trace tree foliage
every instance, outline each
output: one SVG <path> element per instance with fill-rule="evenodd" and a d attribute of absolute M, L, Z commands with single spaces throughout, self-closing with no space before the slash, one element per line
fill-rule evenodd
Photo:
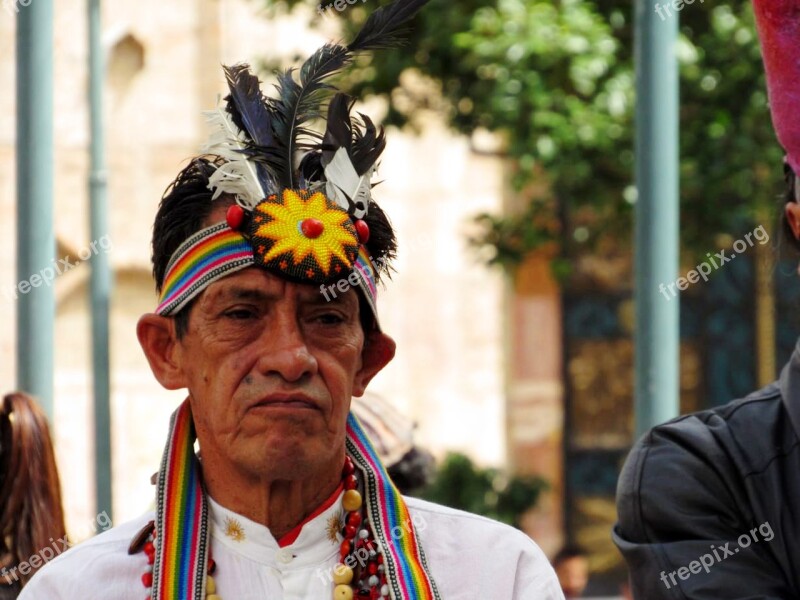
<path fill-rule="evenodd" d="M 486 516 L 505 523 L 518 527 L 520 518 L 525 511 L 534 506 L 541 493 L 548 486 L 540 477 L 508 477 L 496 469 L 477 468 L 467 456 L 457 453 L 449 453 L 437 470 L 434 480 L 421 494 L 422 498 L 454 508 Z"/>
<path fill-rule="evenodd" d="M 468 136 L 483 128 L 501 135 L 517 190 L 528 207 L 517 216 L 482 215 L 487 241 L 506 239 L 508 230 L 518 236 L 510 247 L 499 249 L 511 263 L 532 247 L 560 237 L 569 250 L 578 250 L 601 238 L 625 239 L 630 232 L 636 195 L 633 185 L 634 88 L 632 10 L 630 1 L 552 0 L 468 0 L 447 3 L 435 0 L 418 16 L 406 51 L 384 51 L 365 58 L 342 81 L 343 88 L 361 97 L 379 93 L 391 102 L 386 124 L 404 125 L 418 108 L 441 108 L 452 128 Z M 769 118 L 763 69 L 749 0 L 735 0 L 724 3 L 695 3 L 682 9 L 678 53 L 680 64 L 681 100 L 680 118 L 681 230 L 682 246 L 704 254 L 715 246 L 715 239 L 766 212 L 781 194 L 782 152 L 775 139 Z M 378 0 L 328 12 L 341 20 L 344 39 L 351 37 Z M 400 74 L 411 68 L 436 82 L 440 93 L 421 95 L 397 88 Z M 531 192 L 541 180 L 546 177 L 546 193 Z M 550 226 L 555 219 L 563 229 L 563 237 Z M 293 8 L 299 1 L 269 2 Z"/>

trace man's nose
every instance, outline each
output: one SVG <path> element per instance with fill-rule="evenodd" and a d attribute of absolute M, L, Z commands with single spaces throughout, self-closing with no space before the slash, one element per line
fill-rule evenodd
<path fill-rule="evenodd" d="M 318 366 L 315 358 L 308 347 L 302 329 L 295 315 L 287 312 L 279 312 L 265 329 L 259 340 L 259 351 L 261 355 L 258 362 L 259 371 L 267 375 L 275 373 L 288 382 L 295 382 L 307 375 L 316 374 Z"/>

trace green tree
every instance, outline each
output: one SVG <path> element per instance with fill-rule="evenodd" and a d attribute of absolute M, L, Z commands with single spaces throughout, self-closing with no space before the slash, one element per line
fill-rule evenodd
<path fill-rule="evenodd" d="M 362 59 L 340 81 L 343 88 L 361 97 L 376 93 L 390 100 L 386 124 L 406 125 L 418 108 L 440 108 L 452 128 L 468 136 L 482 128 L 502 135 L 515 186 L 528 208 L 516 216 L 481 215 L 486 241 L 500 252 L 494 261 L 513 265 L 529 250 L 555 238 L 564 242 L 568 253 L 591 247 L 599 239 L 628 240 L 636 194 L 633 184 L 633 130 L 634 94 L 632 11 L 630 1 L 543 0 L 466 0 L 458 3 L 435 0 L 421 12 L 410 34 L 409 52 L 383 51 Z M 717 234 L 731 232 L 760 215 L 768 214 L 781 189 L 781 153 L 771 128 L 759 48 L 749 0 L 736 0 L 725 3 L 694 3 L 680 12 L 681 32 L 678 49 L 681 68 L 681 234 L 683 247 L 703 254 L 714 247 Z M 374 0 L 329 13 L 341 20 L 344 39 L 351 37 L 378 2 Z M 400 74 L 410 68 L 437 83 L 438 94 L 421 94 L 397 89 Z M 272 7 L 293 8 L 299 1 L 269 2 Z"/>
<path fill-rule="evenodd" d="M 507 477 L 497 469 L 476 467 L 467 456 L 457 453 L 450 453 L 438 468 L 434 480 L 420 495 L 424 499 L 491 518 L 518 527 L 520 518 L 525 511 L 534 506 L 540 494 L 548 485 L 539 477 Z"/>

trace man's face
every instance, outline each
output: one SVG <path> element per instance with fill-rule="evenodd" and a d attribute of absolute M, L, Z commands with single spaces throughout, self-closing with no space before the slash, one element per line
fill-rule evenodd
<path fill-rule="evenodd" d="M 582 556 L 575 556 L 566 559 L 559 563 L 555 569 L 556 573 L 565 596 L 569 598 L 576 598 L 580 597 L 587 585 L 589 575 L 588 562 L 586 558 Z"/>
<path fill-rule="evenodd" d="M 230 468 L 247 478 L 296 479 L 314 469 L 315 465 L 330 463 L 343 453 L 345 426 L 351 396 L 363 393 L 362 361 L 365 336 L 359 321 L 359 300 L 354 289 L 328 302 L 315 286 L 290 283 L 257 268 L 248 268 L 213 283 L 198 297 L 192 309 L 187 332 L 177 344 L 178 362 L 190 392 L 192 409 L 204 462 L 213 455 L 215 464 Z"/>

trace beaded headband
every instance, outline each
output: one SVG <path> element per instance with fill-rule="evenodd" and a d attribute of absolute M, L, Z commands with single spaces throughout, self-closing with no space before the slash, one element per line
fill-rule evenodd
<path fill-rule="evenodd" d="M 216 281 L 239 270 L 265 263 L 264 256 L 268 251 L 259 253 L 245 236 L 230 227 L 229 223 L 219 223 L 195 233 L 176 250 L 168 263 L 156 314 L 167 316 L 175 314 L 185 307 L 207 287 Z M 377 303 L 376 266 L 364 245 L 359 245 L 357 254 L 350 254 L 350 265 L 333 257 L 322 258 L 322 266 L 314 255 L 297 261 L 299 254 L 293 251 L 282 252 L 276 251 L 276 256 L 266 260 L 268 270 L 277 272 L 286 278 L 304 280 L 300 277 L 292 277 L 291 272 L 324 272 L 323 267 L 334 276 L 332 284 L 327 284 L 325 279 L 320 286 L 320 292 L 328 300 L 352 287 L 360 290 L 378 324 Z M 272 241 L 271 248 L 279 248 L 284 236 Z M 302 219 L 296 227 L 302 236 Z M 290 235 L 294 235 L 289 226 L 285 226 Z"/>
<path fill-rule="evenodd" d="M 212 201 L 224 194 L 237 200 L 227 211 L 225 221 L 194 234 L 173 253 L 166 270 L 156 314 L 174 315 L 212 283 L 233 272 L 255 265 L 291 281 L 318 285 L 326 300 L 354 286 L 361 291 L 377 321 L 377 281 L 394 255 L 396 244 L 391 225 L 371 197 L 371 180 L 385 143 L 383 130 L 375 127 L 366 115 L 351 119 L 352 98 L 337 92 L 328 104 L 327 129 L 323 137 L 308 130 L 302 124 L 318 114 L 317 93 L 332 86 L 321 81 L 347 63 L 355 51 L 385 44 L 382 39 L 428 0 L 408 0 L 387 6 L 387 14 L 375 13 L 381 34 L 361 34 L 350 46 L 326 45 L 303 64 L 301 85 L 294 81 L 290 70 L 278 79 L 279 99 L 263 97 L 259 82 L 246 64 L 224 68 L 230 91 L 225 107 L 205 113 L 214 131 L 202 152 L 222 159 L 208 181 L 208 188 L 214 191 Z M 299 147 L 308 149 L 295 171 L 295 154 Z"/>

